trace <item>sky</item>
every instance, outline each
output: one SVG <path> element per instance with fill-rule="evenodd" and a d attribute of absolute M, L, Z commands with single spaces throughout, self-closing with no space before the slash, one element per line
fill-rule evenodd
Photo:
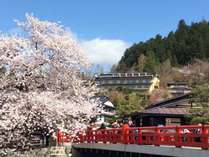
<path fill-rule="evenodd" d="M 105 71 L 118 62 L 123 54 L 126 48 L 130 47 L 133 43 L 137 43 L 141 41 L 145 41 L 157 34 L 165 36 L 172 30 L 176 29 L 179 20 L 184 19 L 188 25 L 193 21 L 196 22 L 204 19 L 209 21 L 209 0 L 1 0 L 0 9 L 0 31 L 10 33 L 18 33 L 14 20 L 18 19 L 21 21 L 25 19 L 25 13 L 31 13 L 42 20 L 47 20 L 56 22 L 59 21 L 64 26 L 70 29 L 78 40 L 78 41 L 85 51 L 87 55 L 94 64 L 103 66 Z"/>

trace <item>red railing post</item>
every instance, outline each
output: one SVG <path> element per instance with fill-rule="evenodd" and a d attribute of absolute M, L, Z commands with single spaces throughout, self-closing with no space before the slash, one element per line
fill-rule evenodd
<path fill-rule="evenodd" d="M 84 141 L 87 142 L 87 132 L 85 130 L 84 135 Z"/>
<path fill-rule="evenodd" d="M 112 136 L 113 140 L 112 138 L 112 143 L 116 144 L 117 142 L 117 130 L 115 128 L 113 131 L 113 138 Z"/>
<path fill-rule="evenodd" d="M 116 138 L 116 131 L 117 130 L 113 129 L 112 134 L 112 143 L 115 144 L 116 142 L 115 143 L 116 139 L 115 136 Z"/>
<path fill-rule="evenodd" d="M 86 138 L 87 136 L 87 143 L 90 143 L 90 131 L 87 131 Z"/>
<path fill-rule="evenodd" d="M 103 135 L 103 143 L 106 143 L 107 141 L 107 134 L 106 130 L 104 130 Z"/>
<path fill-rule="evenodd" d="M 138 128 L 138 144 L 141 145 L 142 143 L 142 129 L 140 128 Z"/>
<path fill-rule="evenodd" d="M 115 142 L 117 143 L 121 143 L 121 130 L 119 129 L 117 129 L 115 134 L 116 138 Z"/>
<path fill-rule="evenodd" d="M 155 140 L 155 146 L 160 146 L 160 129 L 161 128 L 157 127 L 155 129 L 155 138 L 156 142 Z"/>
<path fill-rule="evenodd" d="M 97 142 L 101 142 L 102 140 L 101 134 L 102 134 L 101 130 L 100 129 L 97 133 Z"/>
<path fill-rule="evenodd" d="M 85 136 L 83 132 L 82 131 L 80 143 L 84 143 L 85 141 Z"/>
<path fill-rule="evenodd" d="M 61 145 L 62 141 L 62 134 L 60 129 L 58 129 L 57 132 L 57 144 L 60 145 Z"/>
<path fill-rule="evenodd" d="M 84 137 L 82 133 L 83 132 L 79 132 L 79 143 L 83 143 L 84 141 Z"/>
<path fill-rule="evenodd" d="M 130 128 L 129 131 L 129 142 L 130 144 L 134 144 L 139 143 L 135 141 L 138 139 L 136 139 L 138 135 L 137 133 L 138 129 L 134 128 Z"/>
<path fill-rule="evenodd" d="M 107 130 L 107 143 L 110 143 L 111 135 L 111 130 Z"/>
<path fill-rule="evenodd" d="M 202 142 L 202 149 L 207 150 L 208 148 L 208 128 L 206 128 L 203 124 L 202 128 L 202 132 L 201 136 Z"/>
<path fill-rule="evenodd" d="M 182 142 L 181 129 L 180 127 L 176 126 L 176 147 L 180 147 L 179 148 L 182 146 Z"/>
<path fill-rule="evenodd" d="M 93 136 L 92 134 L 93 137 L 92 142 L 95 143 L 96 141 L 96 130 L 93 130 Z"/>
<path fill-rule="evenodd" d="M 121 128 L 120 131 L 118 134 L 119 141 L 118 139 L 119 143 L 121 143 L 122 145 L 123 141 L 123 132 Z"/>
<path fill-rule="evenodd" d="M 87 143 L 91 143 L 93 138 L 93 134 L 92 130 L 89 130 L 87 133 Z"/>
<path fill-rule="evenodd" d="M 112 130 L 109 130 L 108 133 L 108 142 L 111 143 L 111 134 Z"/>
<path fill-rule="evenodd" d="M 110 133 L 110 141 L 108 142 L 113 143 L 114 143 L 113 138 L 114 134 L 113 136 L 114 132 L 114 129 L 112 129 Z"/>
<path fill-rule="evenodd" d="M 98 134 L 97 136 L 98 133 L 97 132 L 99 131 L 95 130 L 95 136 L 94 134 L 95 138 L 95 143 L 98 143 Z"/>

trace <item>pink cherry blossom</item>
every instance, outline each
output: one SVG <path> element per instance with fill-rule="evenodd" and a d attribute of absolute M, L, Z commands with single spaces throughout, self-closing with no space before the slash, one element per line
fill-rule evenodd
<path fill-rule="evenodd" d="M 24 32 L 22 36 L 8 36 L 1 34 L 0 39 L 0 61 L 1 65 L 0 84 L 0 141 L 0 147 L 5 148 L 10 143 L 15 140 L 23 149 L 29 142 L 29 136 L 41 128 L 49 127 L 51 126 L 56 127 L 64 123 L 64 126 L 69 132 L 85 126 L 91 116 L 94 116 L 100 109 L 97 103 L 92 103 L 89 98 L 94 95 L 97 90 L 91 81 L 82 79 L 80 74 L 83 69 L 88 68 L 90 64 L 84 53 L 71 33 L 67 31 L 64 27 L 59 25 L 59 24 L 47 21 L 41 21 L 37 18 L 30 15 L 26 15 L 26 21 L 22 22 L 17 21 L 17 25 L 22 28 Z"/>

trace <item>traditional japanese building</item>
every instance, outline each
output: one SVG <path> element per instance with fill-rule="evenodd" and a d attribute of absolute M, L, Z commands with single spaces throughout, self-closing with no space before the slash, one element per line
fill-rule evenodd
<path fill-rule="evenodd" d="M 174 98 L 168 99 L 163 101 L 152 104 L 146 108 L 145 109 L 145 110 L 138 112 L 136 112 L 131 115 L 132 119 L 137 127 L 142 126 L 146 126 L 171 125 L 180 125 L 185 124 L 188 122 L 186 120 L 189 114 L 189 110 L 192 106 L 192 104 L 190 102 L 190 98 L 189 94 L 187 94 Z"/>
<path fill-rule="evenodd" d="M 95 118 L 97 124 L 98 123 L 100 124 L 106 122 L 106 119 L 109 117 L 111 117 L 115 115 L 115 107 L 113 103 L 107 98 L 109 97 L 103 96 L 95 96 L 91 98 L 91 101 L 96 102 L 97 102 L 101 105 L 99 106 L 103 109 L 100 113 L 99 112 Z"/>
<path fill-rule="evenodd" d="M 190 93 L 191 92 L 191 88 L 189 87 L 187 82 L 169 82 L 167 85 L 168 90 L 170 94 L 174 97 Z"/>
<path fill-rule="evenodd" d="M 96 75 L 95 76 L 96 85 L 101 88 L 111 88 L 122 87 L 131 89 L 135 90 L 139 90 L 145 92 L 147 92 L 149 95 L 155 88 L 159 88 L 159 83 L 160 81 L 155 75 L 147 73 L 112 73 L 108 74 L 104 74 Z"/>

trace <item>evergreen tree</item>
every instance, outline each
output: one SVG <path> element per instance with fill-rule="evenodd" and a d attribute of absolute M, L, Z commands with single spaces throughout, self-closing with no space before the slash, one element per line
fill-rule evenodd
<path fill-rule="evenodd" d="M 192 109 L 190 111 L 192 114 L 192 123 L 208 123 L 209 121 L 209 85 L 207 84 L 203 84 L 205 85 L 198 86 L 195 88 L 193 90 L 191 98 L 192 103 L 194 104 Z"/>
<path fill-rule="evenodd" d="M 138 61 L 136 66 L 136 70 L 139 72 L 143 72 L 144 70 L 145 65 L 146 61 L 146 58 L 144 54 L 142 54 L 138 57 Z"/>
<path fill-rule="evenodd" d="M 189 27 L 184 20 L 180 20 L 176 32 L 171 31 L 167 37 L 163 37 L 159 34 L 145 42 L 140 42 L 137 44 L 135 44 L 126 50 L 124 55 L 121 59 L 117 67 L 117 71 L 127 71 L 134 66 L 135 69 L 139 68 L 141 70 L 138 59 L 143 55 L 147 58 L 144 69 L 145 70 L 153 71 L 153 66 L 157 66 L 158 62 L 163 63 L 168 58 L 173 66 L 180 65 L 186 65 L 196 59 L 209 59 L 209 23 L 204 20 L 200 22 L 196 23 L 193 22 Z M 151 56 L 150 54 L 151 51 Z"/>
<path fill-rule="evenodd" d="M 144 67 L 144 71 L 150 72 L 154 72 L 155 67 L 157 64 L 156 58 L 154 52 L 152 51 L 148 51 L 147 53 L 147 57 L 145 66 Z"/>

